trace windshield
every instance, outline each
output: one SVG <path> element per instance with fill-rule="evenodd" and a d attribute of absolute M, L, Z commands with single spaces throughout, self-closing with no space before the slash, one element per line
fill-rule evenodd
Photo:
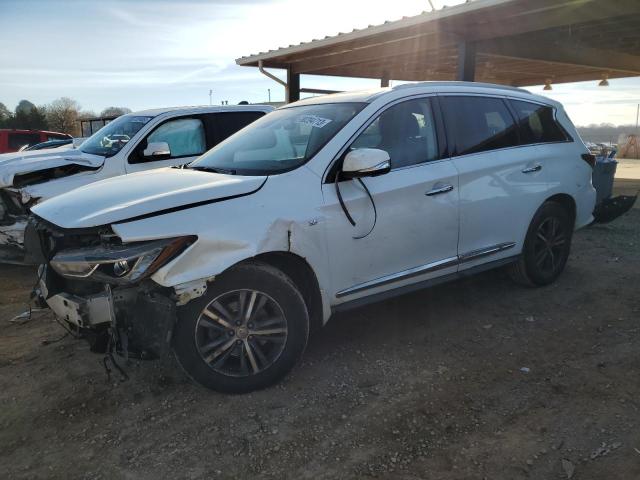
<path fill-rule="evenodd" d="M 294 107 L 277 110 L 265 116 L 241 130 L 190 164 L 189 168 L 217 171 L 242 175 L 265 175 L 281 173 L 294 169 L 305 163 L 311 158 L 367 104 L 359 103 L 334 103 Z"/>
<path fill-rule="evenodd" d="M 80 150 L 85 153 L 103 156 L 110 157 L 118 153 L 137 132 L 149 121 L 154 117 L 147 116 L 138 116 L 124 115 L 110 122 L 81 144 Z"/>

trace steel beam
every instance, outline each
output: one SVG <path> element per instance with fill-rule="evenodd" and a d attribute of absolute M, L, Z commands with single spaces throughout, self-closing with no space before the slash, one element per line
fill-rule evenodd
<path fill-rule="evenodd" d="M 287 79 L 286 100 L 285 98 L 286 103 L 291 103 L 300 100 L 300 74 L 294 72 L 290 66 L 287 70 Z"/>

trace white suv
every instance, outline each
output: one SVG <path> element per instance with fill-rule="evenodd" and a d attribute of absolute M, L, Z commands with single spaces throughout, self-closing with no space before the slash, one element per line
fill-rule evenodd
<path fill-rule="evenodd" d="M 187 374 L 200 384 L 219 391 L 242 392 L 268 386 L 283 377 L 301 357 L 310 331 L 326 322 L 332 313 L 490 268 L 507 266 L 518 281 L 535 287 L 552 283 L 567 262 L 573 230 L 590 224 L 596 195 L 591 183 L 592 159 L 560 104 L 516 88 L 453 82 L 436 82 L 314 98 L 288 105 L 251 124 L 183 169 L 163 169 L 107 180 L 37 205 L 25 240 L 34 260 L 47 265 L 40 269 L 42 294 L 55 314 L 89 337 L 95 350 L 149 356 L 171 348 Z"/>

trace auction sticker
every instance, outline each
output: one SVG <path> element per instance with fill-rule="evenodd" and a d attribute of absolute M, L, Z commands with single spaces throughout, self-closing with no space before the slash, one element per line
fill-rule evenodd
<path fill-rule="evenodd" d="M 301 123 L 307 125 L 318 128 L 322 128 L 331 122 L 333 120 L 313 115 L 300 115 L 296 120 L 297 123 Z"/>

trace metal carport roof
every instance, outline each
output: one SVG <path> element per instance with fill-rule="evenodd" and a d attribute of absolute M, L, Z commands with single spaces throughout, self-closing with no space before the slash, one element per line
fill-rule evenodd
<path fill-rule="evenodd" d="M 383 86 L 389 80 L 473 80 L 518 86 L 570 82 L 640 75 L 640 0 L 476 0 L 462 4 L 338 35 L 240 58 L 235 61 L 240 66 L 258 66 L 287 69 L 288 101 L 299 99 L 299 75 L 304 74 L 372 78 L 382 79 Z"/>

